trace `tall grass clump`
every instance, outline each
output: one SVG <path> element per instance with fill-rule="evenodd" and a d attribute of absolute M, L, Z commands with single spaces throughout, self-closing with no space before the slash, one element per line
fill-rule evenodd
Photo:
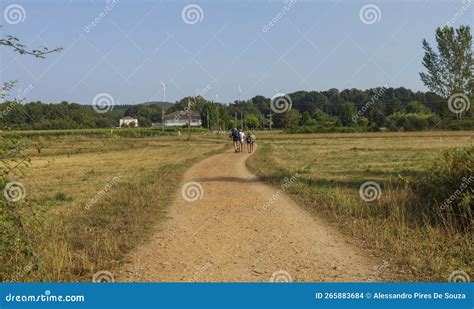
<path fill-rule="evenodd" d="M 412 205 L 411 212 L 421 214 L 422 218 L 432 225 L 442 226 L 449 229 L 468 233 L 472 231 L 473 223 L 474 201 L 474 175 L 471 173 L 474 165 L 474 147 L 469 148 L 445 150 L 441 155 L 424 174 L 414 179 L 410 184 L 410 188 L 414 196 Z"/>
<path fill-rule="evenodd" d="M 0 247 L 0 282 L 7 281 L 15 281 L 38 268 L 40 262 L 37 255 L 31 246 L 28 229 L 32 228 L 34 231 L 38 231 L 40 218 L 37 213 L 30 210 L 27 203 L 23 200 L 13 202 L 6 199 L 7 194 L 5 189 L 9 182 L 22 175 L 23 169 L 29 162 L 29 157 L 23 155 L 22 151 L 24 146 L 15 139 L 0 139 Z M 16 192 L 11 194 L 25 194 Z"/>

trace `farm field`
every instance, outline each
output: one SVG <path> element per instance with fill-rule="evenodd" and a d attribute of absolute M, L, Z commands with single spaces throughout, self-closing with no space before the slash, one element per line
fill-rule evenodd
<path fill-rule="evenodd" d="M 176 137 L 153 137 L 135 138 L 115 136 L 43 136 L 20 140 L 25 148 L 23 153 L 32 159 L 28 167 L 23 168 L 23 175 L 17 171 L 15 180 L 22 183 L 26 190 L 26 198 L 16 206 L 28 240 L 28 254 L 19 254 L 26 247 L 20 243 L 2 243 L 2 260 L 9 262 L 0 266 L 1 279 L 8 281 L 91 281 L 91 275 L 101 269 L 113 269 L 125 254 L 152 233 L 157 222 L 165 217 L 165 208 L 180 179 L 180 175 L 194 162 L 228 145 L 209 139 L 197 139 L 190 141 Z M 16 235 L 8 235 L 8 226 L 5 224 L 7 235 L 3 241 Z"/>
<path fill-rule="evenodd" d="M 155 254 L 162 244 L 153 244 L 151 239 L 160 239 L 163 233 L 160 229 L 170 216 L 178 223 L 187 216 L 206 237 L 234 235 L 260 242 L 260 248 L 265 248 L 266 239 L 291 233 L 283 229 L 277 236 L 273 234 L 283 218 L 294 230 L 293 219 L 278 216 L 288 214 L 309 223 L 312 217 L 318 225 L 327 222 L 344 236 L 332 235 L 342 249 L 348 241 L 355 255 L 367 263 L 378 263 L 378 269 L 369 271 L 381 281 L 443 281 L 454 270 L 472 271 L 472 249 L 471 236 L 426 225 L 404 207 L 407 199 L 406 184 L 412 178 L 424 172 L 444 149 L 471 147 L 473 135 L 471 131 L 446 132 L 297 134 L 285 134 L 280 131 L 257 131 L 257 152 L 253 155 L 228 153 L 232 143 L 226 135 L 196 134 L 190 142 L 183 136 L 130 137 L 112 134 L 98 135 L 93 134 L 43 135 L 21 138 L 23 152 L 31 161 L 22 173 L 16 171 L 15 180 L 23 184 L 26 190 L 26 198 L 16 205 L 16 214 L 23 227 L 26 243 L 11 242 L 17 235 L 6 224 L 6 233 L 2 242 L 2 281 L 90 281 L 93 274 L 102 270 L 114 272 L 122 269 L 131 254 L 147 254 L 148 263 L 154 266 L 172 261 L 180 265 L 180 245 L 166 255 Z M 206 158 L 212 160 L 194 170 L 205 188 L 205 198 L 199 207 L 189 208 L 192 212 L 184 216 L 182 205 L 169 214 L 166 206 L 172 204 L 185 172 Z M 203 253 L 196 243 L 220 246 L 221 241 L 213 241 L 195 234 L 192 239 L 184 233 L 181 238 L 189 250 L 186 254 L 190 268 L 209 264 L 194 264 L 196 257 Z M 271 196 L 281 191 L 289 196 L 299 205 L 285 204 L 289 212 L 275 213 L 270 217 L 260 209 Z M 269 273 L 259 270 L 263 277 L 245 276 L 239 270 L 231 276 L 224 269 L 217 273 L 198 270 L 199 277 L 215 280 L 267 280 Z M 326 274 L 322 277 L 313 272 L 298 274 L 298 269 L 293 270 L 296 279 L 307 281 L 351 279 L 364 281 L 368 278 L 349 272 L 353 277 L 336 277 L 320 264 Z M 379 199 L 369 203 L 361 199 L 359 187 L 368 180 L 380 184 Z M 239 232 L 239 224 L 232 224 L 243 215 L 251 218 L 256 230 L 267 229 L 268 233 L 247 235 L 249 228 Z M 154 272 L 143 275 L 148 278 L 178 280 L 178 273 L 160 268 Z M 267 194 L 254 197 L 253 205 L 242 204 L 225 191 L 243 197 L 254 189 Z M 315 263 L 304 259 L 314 258 L 313 252 L 307 252 L 308 257 L 294 252 L 286 252 L 290 265 L 296 259 L 305 265 Z M 219 220 L 228 221 L 237 231 L 216 222 L 202 229 L 214 215 Z M 219 187 L 227 195 L 224 199 L 211 193 Z M 291 230 L 296 241 L 304 243 L 305 236 Z M 218 169 L 216 162 L 236 165 L 231 168 Z M 187 271 L 182 276 L 196 281 L 196 273 Z M 288 247 L 286 242 L 272 244 L 275 250 Z M 261 226 L 256 219 L 263 214 L 268 226 Z M 306 210 L 308 218 L 294 211 L 300 206 Z M 236 201 L 235 212 L 228 214 L 228 205 Z M 245 168 L 245 163 L 250 170 L 261 179 L 257 182 Z M 210 166 L 216 175 L 214 179 L 222 179 L 218 186 L 212 179 Z M 255 255 L 251 242 L 248 246 L 250 259 Z M 140 264 L 128 267 L 134 272 L 144 267 Z M 261 184 L 264 180 L 274 186 L 264 189 Z M 242 246 L 238 239 L 226 246 Z M 243 257 L 238 260 L 242 267 L 248 267 Z M 131 272 L 126 280 L 139 280 Z M 345 260 L 342 272 L 350 268 Z M 270 265 L 277 260 L 269 259 L 265 265 Z M 169 232 L 171 242 L 177 235 Z M 244 188 L 239 190 L 232 180 Z M 287 186 L 288 179 L 295 179 Z"/>
<path fill-rule="evenodd" d="M 393 277 L 403 281 L 444 281 L 451 272 L 458 269 L 463 269 L 468 273 L 472 272 L 473 249 L 471 235 L 463 235 L 454 231 L 449 232 L 426 225 L 420 215 L 411 213 L 405 207 L 408 197 L 406 186 L 411 179 L 427 169 L 444 149 L 454 148 L 471 147 L 473 143 L 473 131 L 460 132 L 377 133 L 361 134 L 314 134 L 310 135 L 260 134 L 259 139 L 259 151 L 248 161 L 248 165 L 254 173 L 281 188 L 294 174 L 298 175 L 296 182 L 287 187 L 286 193 L 290 193 L 293 198 L 316 216 L 328 220 L 341 231 L 359 241 L 360 245 L 372 251 L 374 255 L 379 256 L 384 260 L 383 271 L 393 273 Z M 369 181 L 375 182 L 381 186 L 378 192 L 380 198 L 372 202 L 367 202 L 361 199 L 359 190 L 362 184 Z"/>

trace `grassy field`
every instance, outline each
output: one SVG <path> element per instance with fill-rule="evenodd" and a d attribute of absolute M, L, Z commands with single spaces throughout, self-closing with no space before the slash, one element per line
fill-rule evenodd
<path fill-rule="evenodd" d="M 165 216 L 165 209 L 177 187 L 182 173 L 193 163 L 211 153 L 222 150 L 225 145 L 221 141 L 210 138 L 197 138 L 191 141 L 176 137 L 155 137 L 133 138 L 114 136 L 109 137 L 73 136 L 52 137 L 47 135 L 21 140 L 27 147 L 24 151 L 32 160 L 23 177 L 17 173 L 15 180 L 21 182 L 27 190 L 26 198 L 15 205 L 28 242 L 28 249 L 16 242 L 9 249 L 8 263 L 1 266 L 2 280 L 9 281 L 90 281 L 95 272 L 103 270 L 113 270 L 120 264 L 125 254 L 153 233 L 156 223 Z"/>
<path fill-rule="evenodd" d="M 471 274 L 473 257 L 472 236 L 430 226 L 424 223 L 406 208 L 407 194 L 405 187 L 410 179 L 426 170 L 440 153 L 442 149 L 473 146 L 473 132 L 415 132 L 409 133 L 318 134 L 292 135 L 263 133 L 259 135 L 259 149 L 248 163 L 252 171 L 275 185 L 282 186 L 294 175 L 298 175 L 297 181 L 287 188 L 287 192 L 314 214 L 329 220 L 345 233 L 353 237 L 364 247 L 372 251 L 374 255 L 382 257 L 387 266 L 385 276 L 387 280 L 420 281 L 446 280 L 450 273 L 455 270 L 462 270 Z M 373 181 L 380 185 L 380 198 L 372 202 L 364 201 L 360 196 L 359 188 L 366 181 Z"/>
<path fill-rule="evenodd" d="M 15 240 L 2 250 L 4 264 L 0 265 L 1 281 L 90 281 L 97 271 L 118 269 L 127 253 L 148 238 L 166 215 L 166 209 L 184 171 L 195 162 L 211 154 L 232 146 L 226 136 L 216 136 L 196 133 L 194 140 L 188 141 L 182 136 L 147 136 L 137 137 L 102 132 L 105 134 L 25 135 L 20 139 L 25 148 L 24 153 L 32 159 L 24 175 L 17 173 L 14 180 L 21 182 L 26 189 L 26 198 L 15 205 L 22 234 L 0 239 Z M 280 132 L 257 132 L 258 150 L 248 163 L 252 171 L 277 186 L 281 186 L 297 173 L 297 180 L 284 189 L 312 213 L 329 221 L 367 250 L 384 260 L 382 277 L 388 280 L 415 281 L 445 281 L 452 271 L 459 269 L 471 274 L 473 257 L 472 236 L 421 224 L 405 207 L 407 181 L 426 170 L 442 149 L 472 146 L 472 132 L 362 133 L 332 134 L 284 134 Z M 369 180 L 380 184 L 380 199 L 370 203 L 362 200 L 359 193 L 360 186 Z M 25 237 L 27 246 L 16 240 L 16 236 Z M 9 225 L 3 225 L 8 234 Z"/>

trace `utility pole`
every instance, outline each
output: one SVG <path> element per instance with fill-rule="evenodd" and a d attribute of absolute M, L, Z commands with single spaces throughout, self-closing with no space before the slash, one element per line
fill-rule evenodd
<path fill-rule="evenodd" d="M 164 132 L 164 107 L 162 107 L 161 110 L 162 118 L 161 116 L 162 120 L 161 118 L 162 126 L 162 132 Z"/>
<path fill-rule="evenodd" d="M 272 129 L 272 122 L 273 124 L 272 119 L 272 111 L 270 108 L 269 120 L 269 124 L 270 132 Z"/>
<path fill-rule="evenodd" d="M 243 129 L 243 119 L 242 108 L 240 111 L 241 125 L 242 131 Z"/>
<path fill-rule="evenodd" d="M 235 125 L 237 128 L 238 125 L 237 112 L 235 112 Z"/>
<path fill-rule="evenodd" d="M 191 105 L 189 99 L 188 100 L 188 108 L 187 112 L 188 124 L 188 140 L 191 140 L 191 112 L 190 108 L 191 110 Z"/>

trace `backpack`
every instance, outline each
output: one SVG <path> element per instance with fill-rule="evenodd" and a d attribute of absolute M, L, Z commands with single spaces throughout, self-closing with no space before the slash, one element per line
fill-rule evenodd
<path fill-rule="evenodd" d="M 240 139 L 240 132 L 238 130 L 234 130 L 232 133 L 232 137 L 235 139 Z"/>

